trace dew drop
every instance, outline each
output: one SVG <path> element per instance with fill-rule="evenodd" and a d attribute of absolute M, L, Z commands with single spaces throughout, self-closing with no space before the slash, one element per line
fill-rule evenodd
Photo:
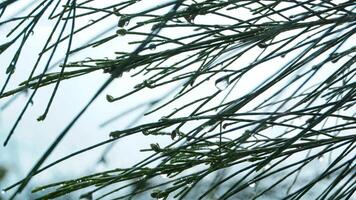
<path fill-rule="evenodd" d="M 14 61 L 12 61 L 6 71 L 7 74 L 12 73 L 14 73 L 15 69 L 15 66 L 16 62 Z"/>
<path fill-rule="evenodd" d="M 159 189 L 154 189 L 151 194 L 151 197 L 157 199 L 165 199 L 166 197 L 166 196 L 163 191 L 162 191 Z"/>
<path fill-rule="evenodd" d="M 116 33 L 117 35 L 122 36 L 126 35 L 127 31 L 126 29 L 122 28 L 121 28 L 117 30 Z"/>
<path fill-rule="evenodd" d="M 124 15 L 122 15 L 119 20 L 118 23 L 118 27 L 123 27 L 128 25 L 130 21 L 130 18 L 128 16 Z"/>
<path fill-rule="evenodd" d="M 164 179 L 169 179 L 169 178 L 167 174 L 161 174 L 160 176 Z"/>
<path fill-rule="evenodd" d="M 321 157 L 318 157 L 319 162 L 323 162 L 324 160 L 324 156 L 319 156 Z"/>
<path fill-rule="evenodd" d="M 153 43 L 152 43 L 147 47 L 151 50 L 155 50 L 156 49 L 156 45 Z"/>
<path fill-rule="evenodd" d="M 147 135 L 146 136 L 151 134 L 152 133 L 148 130 L 144 130 L 142 131 L 143 135 Z"/>
<path fill-rule="evenodd" d="M 189 188 L 191 188 L 193 185 L 193 183 L 188 183 L 187 186 Z"/>
<path fill-rule="evenodd" d="M 154 143 L 150 144 L 151 149 L 157 153 L 158 153 L 162 151 L 161 148 L 158 143 Z"/>
<path fill-rule="evenodd" d="M 145 175 L 141 177 L 140 176 L 139 180 L 144 180 L 148 177 Z"/>
<path fill-rule="evenodd" d="M 92 61 L 93 59 L 89 57 L 87 57 L 83 60 L 86 61 Z"/>
<path fill-rule="evenodd" d="M 165 116 L 162 116 L 159 120 L 159 122 L 164 122 L 168 120 L 169 119 Z"/>
<path fill-rule="evenodd" d="M 314 120 L 314 118 L 313 117 L 308 119 L 304 122 L 307 124 L 311 124 Z"/>
<path fill-rule="evenodd" d="M 258 47 L 263 49 L 268 47 L 269 46 L 265 43 L 264 42 L 260 43 L 257 45 Z"/>
<path fill-rule="evenodd" d="M 229 127 L 229 123 L 224 123 L 222 127 L 222 129 L 226 129 L 227 127 L 228 125 Z"/>
<path fill-rule="evenodd" d="M 59 63 L 59 67 L 63 68 L 64 67 L 64 63 L 60 62 L 62 63 Z"/>
<path fill-rule="evenodd" d="M 159 28 L 160 24 L 158 23 L 159 24 L 154 24 L 151 28 L 152 32 L 153 31 Z"/>
<path fill-rule="evenodd" d="M 111 95 L 106 95 L 106 98 L 108 102 L 113 102 L 114 101 L 114 97 Z"/>
<path fill-rule="evenodd" d="M 79 198 L 79 199 L 86 200 L 92 200 L 93 198 L 93 197 L 92 193 L 85 193 L 87 194 L 82 194 Z"/>
<path fill-rule="evenodd" d="M 197 15 L 188 15 L 183 17 L 187 20 L 185 21 L 188 21 L 190 23 L 194 23 L 194 20 Z"/>
<path fill-rule="evenodd" d="M 155 86 L 153 81 L 151 80 L 146 80 L 143 82 L 143 86 L 144 86 L 148 88 L 154 88 Z"/>
<path fill-rule="evenodd" d="M 37 121 L 43 121 L 44 120 L 46 116 L 44 114 L 42 115 L 37 118 Z"/>
<path fill-rule="evenodd" d="M 111 132 L 109 135 L 110 138 L 112 139 L 116 138 L 116 132 Z"/>
<path fill-rule="evenodd" d="M 92 19 L 91 18 L 88 22 L 88 24 L 93 24 L 95 21 Z"/>
<path fill-rule="evenodd" d="M 337 61 L 341 58 L 340 57 L 338 53 L 333 53 L 331 54 L 330 55 L 331 60 L 332 58 L 331 62 L 334 63 L 339 62 Z"/>
<path fill-rule="evenodd" d="M 174 140 L 177 135 L 179 131 L 180 130 L 176 129 L 172 131 L 171 135 L 171 139 Z"/>
<path fill-rule="evenodd" d="M 249 185 L 250 188 L 255 188 L 256 186 L 256 184 L 254 183 L 252 183 L 250 184 Z"/>
<path fill-rule="evenodd" d="M 268 164 L 264 166 L 264 170 L 266 170 L 270 168 L 271 166 L 272 165 Z"/>
<path fill-rule="evenodd" d="M 6 193 L 5 189 L 4 191 L 3 189 L 1 192 L 2 195 L 5 195 Z"/>
<path fill-rule="evenodd" d="M 134 86 L 135 89 L 143 87 L 143 83 L 140 83 Z"/>
<path fill-rule="evenodd" d="M 229 76 L 227 75 L 222 77 L 221 77 L 216 80 L 215 83 L 216 88 L 220 90 L 221 91 L 226 89 L 230 83 L 229 80 Z"/>
<path fill-rule="evenodd" d="M 199 8 L 197 6 L 193 5 L 192 5 L 186 10 L 187 12 L 188 13 L 184 16 L 185 20 L 189 22 L 190 23 L 194 23 L 194 20 L 199 13 Z"/>
<path fill-rule="evenodd" d="M 337 63 L 339 59 L 334 59 L 330 62 L 334 63 Z"/>
<path fill-rule="evenodd" d="M 113 10 L 113 14 L 115 14 L 117 16 L 121 16 L 118 9 L 114 7 Z"/>

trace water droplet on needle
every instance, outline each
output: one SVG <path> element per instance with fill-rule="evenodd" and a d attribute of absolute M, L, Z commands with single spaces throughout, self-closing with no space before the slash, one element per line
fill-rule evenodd
<path fill-rule="evenodd" d="M 117 30 L 116 33 L 117 35 L 122 36 L 126 35 L 127 31 L 125 30 L 127 29 L 121 28 Z"/>
<path fill-rule="evenodd" d="M 126 16 L 127 15 L 122 15 L 120 18 L 119 22 L 118 23 L 118 27 L 123 27 L 128 25 L 130 21 L 130 17 Z"/>
<path fill-rule="evenodd" d="M 156 49 L 156 45 L 153 43 L 151 44 L 147 47 L 151 50 L 155 50 Z"/>
<path fill-rule="evenodd" d="M 220 90 L 221 91 L 226 89 L 230 83 L 229 80 L 229 75 L 227 75 L 222 77 L 221 77 L 216 80 L 215 83 L 216 88 Z"/>

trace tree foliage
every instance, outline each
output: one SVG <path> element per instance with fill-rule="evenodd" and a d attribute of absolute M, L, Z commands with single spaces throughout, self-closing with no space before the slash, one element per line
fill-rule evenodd
<path fill-rule="evenodd" d="M 130 11 L 131 7 L 138 7 L 145 2 L 137 0 L 117 1 L 108 1 L 105 6 L 98 6 L 94 0 L 51 0 L 31 1 L 22 12 L 10 18 L 6 16 L 8 7 L 23 1 L 5 0 L 0 3 L 0 26 L 6 26 L 6 41 L 1 41 L 0 53 L 4 54 L 9 47 L 16 46 L 3 78 L 0 97 L 5 102 L 3 109 L 23 92 L 30 92 L 28 99 L 3 144 L 8 144 L 37 92 L 44 87 L 54 85 L 44 112 L 37 120 L 42 122 L 51 112 L 51 105 L 60 89 L 61 82 L 101 71 L 110 76 L 84 105 L 82 109 L 61 132 L 24 179 L 6 188 L 13 191 L 12 200 L 22 191 L 33 177 L 47 169 L 69 158 L 104 145 L 114 145 L 116 141 L 135 135 L 170 138 L 169 145 L 154 143 L 142 151 L 152 152 L 151 156 L 128 168 L 118 168 L 36 188 L 33 192 L 50 189 L 38 199 L 51 199 L 86 188 L 82 198 L 113 199 L 134 198 L 138 195 L 149 193 L 153 198 L 164 199 L 172 198 L 183 199 L 230 199 L 244 196 L 250 199 L 264 198 L 268 195 L 284 199 L 302 199 L 307 195 L 312 195 L 314 199 L 349 199 L 355 191 L 355 136 L 352 132 L 355 128 L 355 57 L 356 3 L 352 0 L 279 0 L 275 1 L 237 0 L 195 0 L 157 1 L 150 7 L 145 7 L 139 11 Z M 120 104 L 121 100 L 132 97 L 139 93 L 154 93 L 164 87 L 163 96 L 130 109 L 148 108 L 140 117 L 157 113 L 161 118 L 156 121 L 135 125 L 123 130 L 113 130 L 108 135 L 108 139 L 45 165 L 45 161 L 78 120 L 111 83 L 127 74 L 132 77 L 140 77 L 140 81 L 127 93 L 106 96 L 109 103 Z M 9 88 L 9 82 L 22 72 L 17 63 L 40 20 L 48 20 L 53 30 L 44 41 L 43 49 L 32 56 L 37 60 L 30 74 L 15 88 Z M 73 60 L 72 56 L 78 53 L 85 54 L 86 49 L 110 45 L 114 48 L 116 38 L 132 46 L 132 50 L 115 52 L 115 57 L 91 57 L 81 60 Z M 91 28 L 104 23 L 106 19 L 117 20 L 117 26 L 104 30 L 81 46 L 73 45 L 80 34 L 85 33 Z M 318 174 L 300 182 L 301 175 L 309 170 L 311 163 L 318 161 L 325 165 Z M 60 50 L 63 57 L 60 62 L 55 62 L 52 56 Z M 128 113 L 127 112 L 106 121 L 105 125 Z M 84 19 L 90 23 L 83 25 L 78 22 Z"/>

